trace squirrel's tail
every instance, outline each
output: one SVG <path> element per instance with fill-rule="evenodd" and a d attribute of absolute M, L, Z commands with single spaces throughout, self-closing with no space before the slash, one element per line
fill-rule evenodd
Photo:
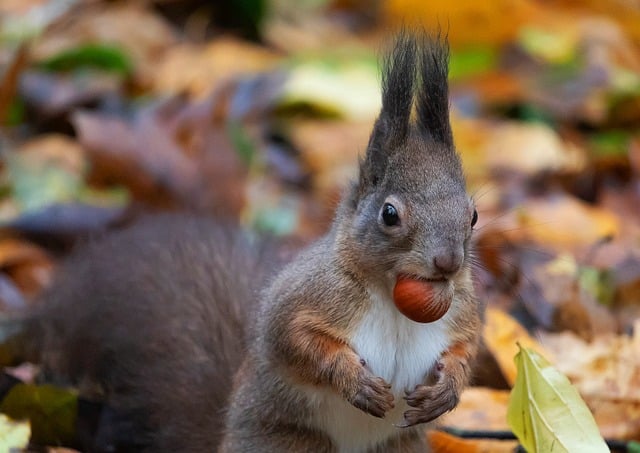
<path fill-rule="evenodd" d="M 211 451 L 217 444 L 222 427 L 227 399 L 231 391 L 232 377 L 243 356 L 249 314 L 255 306 L 259 291 L 273 266 L 268 252 L 254 244 L 236 228 L 224 227 L 210 220 L 163 215 L 149 218 L 137 225 L 81 247 L 65 264 L 52 287 L 43 294 L 40 306 L 28 322 L 32 356 L 38 355 L 49 378 L 79 386 L 80 394 L 89 399 L 103 398 L 108 408 L 93 444 L 83 446 L 87 450 Z"/>

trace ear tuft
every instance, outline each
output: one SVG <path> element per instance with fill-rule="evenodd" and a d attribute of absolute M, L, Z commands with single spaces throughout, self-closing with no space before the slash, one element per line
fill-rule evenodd
<path fill-rule="evenodd" d="M 417 67 L 417 43 L 415 35 L 406 31 L 401 31 L 395 38 L 392 49 L 383 60 L 382 83 L 382 108 L 371 135 L 366 155 L 361 164 L 361 183 L 376 185 L 377 181 L 383 177 L 386 166 L 388 155 L 407 140 L 410 128 L 410 120 L 413 104 Z"/>
<path fill-rule="evenodd" d="M 415 35 L 403 30 L 396 37 L 392 51 L 388 54 L 384 61 L 382 80 L 382 108 L 380 118 L 385 124 L 382 132 L 386 135 L 387 146 L 396 147 L 405 141 L 409 132 L 409 124 L 413 102 L 416 74 L 417 44 Z"/>
<path fill-rule="evenodd" d="M 437 141 L 453 147 L 453 138 L 449 120 L 448 76 L 449 50 L 447 35 L 443 37 L 439 31 L 436 35 L 425 34 L 420 45 L 420 72 L 421 78 L 417 98 L 418 127 L 423 132 Z"/>

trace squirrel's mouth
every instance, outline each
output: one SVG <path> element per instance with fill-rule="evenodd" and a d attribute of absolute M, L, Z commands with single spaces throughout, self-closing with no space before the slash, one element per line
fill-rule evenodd
<path fill-rule="evenodd" d="M 396 278 L 402 278 L 416 280 L 421 281 L 432 284 L 440 284 L 447 283 L 451 280 L 443 276 L 429 277 L 412 273 L 399 273 Z"/>

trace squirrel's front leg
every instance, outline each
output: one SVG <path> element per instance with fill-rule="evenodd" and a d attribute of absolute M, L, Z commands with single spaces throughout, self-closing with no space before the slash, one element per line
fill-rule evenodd
<path fill-rule="evenodd" d="M 349 345 L 345 335 L 320 316 L 310 312 L 300 312 L 290 320 L 288 332 L 280 341 L 280 357 L 285 359 L 295 379 L 314 385 L 328 385 L 350 403 L 363 411 L 377 417 L 383 418 L 387 412 L 394 407 L 393 396 L 390 390 L 391 386 L 383 379 L 373 374 L 365 362 Z"/>
<path fill-rule="evenodd" d="M 475 341 L 460 341 L 455 343 L 446 350 L 435 365 L 431 376 L 436 382 L 432 384 L 420 384 L 406 394 L 405 399 L 411 408 L 404 413 L 404 420 L 397 426 L 402 427 L 408 427 L 423 423 L 431 422 L 440 416 L 456 407 L 459 401 L 460 395 L 470 378 L 470 360 L 476 355 L 477 345 Z"/>

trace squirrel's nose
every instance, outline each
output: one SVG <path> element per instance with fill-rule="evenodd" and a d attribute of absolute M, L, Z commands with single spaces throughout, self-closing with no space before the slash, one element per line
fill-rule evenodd
<path fill-rule="evenodd" d="M 437 252 L 433 259 L 434 267 L 445 277 L 451 276 L 457 272 L 462 265 L 463 257 L 463 253 L 448 249 L 444 249 Z"/>

